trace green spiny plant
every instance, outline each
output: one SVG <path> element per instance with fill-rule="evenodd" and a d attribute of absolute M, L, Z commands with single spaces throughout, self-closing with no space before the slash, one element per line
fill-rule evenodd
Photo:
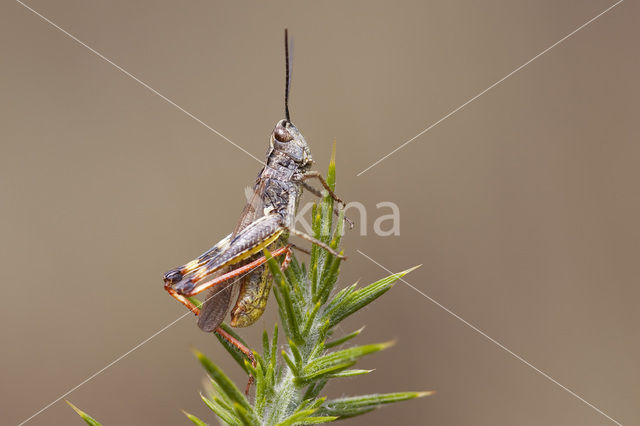
<path fill-rule="evenodd" d="M 433 392 L 407 392 L 365 395 L 328 399 L 322 394 L 329 380 L 368 374 L 373 370 L 352 369 L 358 359 L 391 346 L 392 342 L 354 346 L 344 345 L 360 334 L 362 329 L 337 337 L 336 327 L 345 319 L 372 302 L 390 289 L 396 281 L 415 268 L 400 272 L 363 287 L 358 287 L 357 283 L 334 293 L 339 274 L 341 259 L 314 245 L 311 250 L 309 266 L 298 262 L 294 255 L 288 268 L 282 270 L 279 263 L 265 250 L 273 280 L 274 293 L 277 301 L 279 318 L 286 341 L 279 346 L 279 329 L 277 323 L 271 336 L 264 330 L 261 354 L 254 350 L 255 366 L 251 364 L 241 352 L 220 337 L 220 342 L 246 373 L 254 378 L 255 396 L 251 401 L 219 367 L 198 350 L 194 353 L 209 375 L 211 388 L 200 397 L 224 424 L 242 426 L 265 425 L 281 426 L 319 424 L 364 414 L 386 404 L 428 395 Z M 314 236 L 336 250 L 339 246 L 344 224 L 344 210 L 340 210 L 338 220 L 333 224 L 334 200 L 326 195 L 319 205 L 312 207 L 312 227 Z M 335 189 L 335 145 L 326 178 L 330 188 Z M 97 421 L 70 404 L 90 426 L 101 425 Z M 191 414 L 184 413 L 195 425 L 207 425 L 204 421 Z M 246 345 L 245 341 L 224 323 L 225 330 Z"/>

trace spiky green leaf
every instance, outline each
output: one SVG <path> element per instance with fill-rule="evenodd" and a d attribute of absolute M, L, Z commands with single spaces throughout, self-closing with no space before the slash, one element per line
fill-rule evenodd
<path fill-rule="evenodd" d="M 207 426 L 207 423 L 206 423 L 197 417 L 185 411 L 182 412 L 187 416 L 187 418 L 190 420 L 197 426 Z"/>
<path fill-rule="evenodd" d="M 396 281 L 417 268 L 417 266 L 395 274 L 394 274 L 373 283 L 365 287 L 352 291 L 349 295 L 344 297 L 340 302 L 330 304 L 326 314 L 330 322 L 330 326 L 332 327 L 352 314 L 375 300 L 390 289 Z"/>
<path fill-rule="evenodd" d="M 308 417 L 304 419 L 303 419 L 298 423 L 296 424 L 301 425 L 321 424 L 331 422 L 336 420 L 340 418 L 336 416 L 316 416 L 314 417 Z"/>
<path fill-rule="evenodd" d="M 224 373 L 221 369 L 200 352 L 196 350 L 194 350 L 195 355 L 212 378 L 219 385 L 221 389 L 228 397 L 232 401 L 246 411 L 246 416 L 247 416 L 254 421 L 256 417 L 253 411 L 253 407 L 249 403 L 244 395 Z"/>
<path fill-rule="evenodd" d="M 267 263 L 273 277 L 275 287 L 274 292 L 279 296 L 278 301 L 280 308 L 281 315 L 284 313 L 288 331 L 292 334 L 293 340 L 297 342 L 301 342 L 300 331 L 302 322 L 300 312 L 297 305 L 294 303 L 291 288 L 279 265 L 267 249 L 264 249 L 264 255 L 268 259 Z"/>
<path fill-rule="evenodd" d="M 365 327 L 364 326 L 359 329 L 353 332 L 336 339 L 325 343 L 325 348 L 329 349 L 343 344 L 352 339 L 356 337 L 363 331 Z"/>
<path fill-rule="evenodd" d="M 345 370 L 331 375 L 330 377 L 333 378 L 337 378 L 352 377 L 367 374 L 374 371 L 373 369 L 369 370 L 357 369 L 354 369 L 350 370 Z"/>
<path fill-rule="evenodd" d="M 343 398 L 332 400 L 325 402 L 320 410 L 318 410 L 318 414 L 337 416 L 341 418 L 351 417 L 365 413 L 382 405 L 397 402 L 408 400 L 433 394 L 433 392 L 401 392 L 399 393 L 377 394 Z"/>
<path fill-rule="evenodd" d="M 383 350 L 391 346 L 394 342 L 385 342 L 387 343 L 372 344 L 353 347 L 329 353 L 310 362 L 304 369 L 305 375 L 313 375 L 316 371 L 323 370 L 335 365 L 347 363 L 369 354 Z"/>
<path fill-rule="evenodd" d="M 235 416 L 230 407 L 226 406 L 217 398 L 210 399 L 201 393 L 200 396 L 204 403 L 223 421 L 227 424 L 233 426 L 237 426 L 241 425 L 241 421 Z"/>
<path fill-rule="evenodd" d="M 70 402 L 66 401 L 67 404 L 90 426 L 101 426 L 101 423 L 100 423 L 96 420 L 83 411 L 78 408 Z"/>

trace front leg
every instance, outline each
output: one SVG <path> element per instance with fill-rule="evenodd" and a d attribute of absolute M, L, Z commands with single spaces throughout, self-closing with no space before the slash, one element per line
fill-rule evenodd
<path fill-rule="evenodd" d="M 338 253 L 328 245 L 321 241 L 303 232 L 297 230 L 293 228 L 289 227 L 288 231 L 292 234 L 302 238 L 322 248 L 331 254 L 346 261 L 347 257 L 342 254 L 342 252 Z"/>
<path fill-rule="evenodd" d="M 309 171 L 301 175 L 300 181 L 302 181 L 313 178 L 317 178 L 325 189 L 326 189 L 331 197 L 336 201 L 340 203 L 344 206 L 347 204 L 335 194 L 326 181 L 320 172 L 314 171 Z"/>
<path fill-rule="evenodd" d="M 303 187 L 311 193 L 320 198 L 324 197 L 323 196 L 322 192 L 305 182 L 301 178 L 301 183 Z M 344 215 L 344 221 L 349 225 L 349 229 L 353 229 L 355 223 L 348 217 Z M 341 203 L 342 205 L 342 209 L 346 207 L 345 203 L 336 196 L 334 192 L 329 192 L 333 199 Z M 339 216 L 339 212 L 338 208 L 334 208 L 334 212 L 335 216 Z M 318 178 L 322 181 L 325 181 L 320 174 Z M 329 188 L 328 191 L 332 191 Z"/>

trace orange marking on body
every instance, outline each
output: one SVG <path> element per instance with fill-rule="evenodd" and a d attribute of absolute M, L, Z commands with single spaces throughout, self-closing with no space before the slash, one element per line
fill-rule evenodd
<path fill-rule="evenodd" d="M 193 290 L 186 294 L 186 296 L 194 296 L 220 283 L 250 271 L 255 268 L 265 263 L 267 260 L 264 256 L 256 260 L 229 272 L 197 286 Z M 278 256 L 286 252 L 290 252 L 291 245 L 287 245 L 276 250 L 272 253 L 272 257 Z"/>

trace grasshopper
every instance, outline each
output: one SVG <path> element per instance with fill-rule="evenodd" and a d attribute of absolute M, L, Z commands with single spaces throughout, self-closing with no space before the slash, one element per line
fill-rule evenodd
<path fill-rule="evenodd" d="M 198 325 L 204 332 L 214 332 L 244 353 L 251 362 L 255 364 L 252 352 L 240 342 L 220 327 L 235 297 L 230 323 L 231 327 L 246 327 L 256 322 L 265 309 L 273 279 L 265 264 L 267 259 L 262 255 L 263 249 L 268 249 L 274 257 L 285 255 L 282 265 L 283 270 L 290 264 L 292 244 L 287 243 L 290 235 L 296 235 L 341 258 L 345 258 L 323 242 L 294 228 L 295 218 L 303 188 L 318 196 L 324 195 L 305 181 L 316 178 L 332 198 L 344 207 L 344 202 L 337 197 L 319 172 L 311 171 L 312 157 L 306 140 L 290 119 L 288 103 L 290 88 L 290 68 L 287 30 L 285 28 L 285 59 L 286 71 L 285 94 L 285 118 L 277 122 L 271 136 L 264 166 L 257 176 L 252 195 L 244 208 L 233 232 L 197 258 L 177 268 L 168 271 L 164 276 L 164 287 L 167 292 L 198 316 Z M 189 298 L 207 290 L 209 293 L 201 309 Z"/>

